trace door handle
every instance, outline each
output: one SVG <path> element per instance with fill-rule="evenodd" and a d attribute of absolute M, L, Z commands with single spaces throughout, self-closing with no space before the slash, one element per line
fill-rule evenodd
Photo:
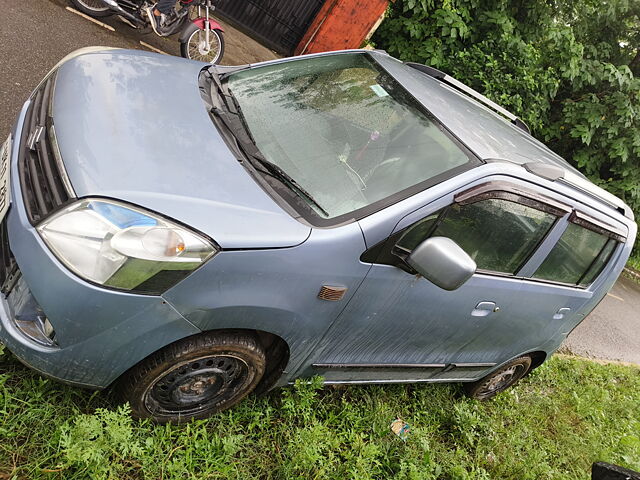
<path fill-rule="evenodd" d="M 484 301 L 477 304 L 474 310 L 473 309 L 470 315 L 478 317 L 483 317 L 488 315 L 494 312 L 498 312 L 500 309 L 495 302 Z"/>
<path fill-rule="evenodd" d="M 555 320 L 559 320 L 563 319 L 565 315 L 569 314 L 569 313 L 571 310 L 571 308 L 565 307 L 564 308 L 560 308 L 553 316 L 554 321 Z"/>

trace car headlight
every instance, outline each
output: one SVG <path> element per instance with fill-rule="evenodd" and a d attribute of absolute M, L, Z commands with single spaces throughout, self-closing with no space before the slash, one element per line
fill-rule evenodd
<path fill-rule="evenodd" d="M 82 199 L 43 221 L 37 228 L 42 238 L 58 259 L 79 276 L 97 284 L 140 293 L 161 293 L 179 281 L 217 252 L 216 248 L 205 238 L 181 226 L 146 211 L 114 201 L 98 199 Z"/>

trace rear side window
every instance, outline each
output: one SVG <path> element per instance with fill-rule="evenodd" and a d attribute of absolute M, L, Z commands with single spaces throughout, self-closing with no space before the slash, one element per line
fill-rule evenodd
<path fill-rule="evenodd" d="M 433 230 L 429 236 L 445 236 L 456 242 L 476 262 L 478 269 L 500 273 L 515 274 L 542 240 L 556 220 L 556 216 L 516 202 L 494 198 L 463 205 L 454 203 L 444 212 L 442 220 L 436 223 L 434 217 L 428 217 L 408 230 L 398 243 L 398 247 L 410 252 Z"/>
<path fill-rule="evenodd" d="M 576 285 L 585 286 L 593 282 L 608 262 L 618 242 L 606 234 L 587 229 L 574 223 L 570 223 L 558 242 L 533 276 L 533 278 Z"/>

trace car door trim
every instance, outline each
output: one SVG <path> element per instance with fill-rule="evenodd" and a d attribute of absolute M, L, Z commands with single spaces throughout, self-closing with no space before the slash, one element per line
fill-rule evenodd
<path fill-rule="evenodd" d="M 625 243 L 627 236 L 623 231 L 615 227 L 600 221 L 587 214 L 584 213 L 578 210 L 574 210 L 569 218 L 569 222 L 573 223 L 586 229 L 613 239 L 619 242 Z"/>
<path fill-rule="evenodd" d="M 406 363 L 393 364 L 379 363 L 316 363 L 312 364 L 313 368 L 322 369 L 370 369 L 368 368 L 377 369 L 429 369 L 434 368 L 445 369 L 442 371 L 448 371 L 457 368 L 484 368 L 496 366 L 496 362 L 478 362 L 464 363 L 457 362 L 449 364 L 439 363 L 418 364 Z"/>
<path fill-rule="evenodd" d="M 515 202 L 560 217 L 564 216 L 572 211 L 572 207 L 543 195 L 532 189 L 503 180 L 494 180 L 473 187 L 454 195 L 454 202 L 463 205 L 471 204 L 488 199 L 501 199 Z"/>
<path fill-rule="evenodd" d="M 436 363 L 420 364 L 409 364 L 403 363 L 397 364 L 375 363 L 314 363 L 312 366 L 319 369 L 342 369 L 379 368 L 398 368 L 402 369 L 413 368 L 419 368 L 423 369 L 428 368 L 445 368 L 447 364 Z"/>

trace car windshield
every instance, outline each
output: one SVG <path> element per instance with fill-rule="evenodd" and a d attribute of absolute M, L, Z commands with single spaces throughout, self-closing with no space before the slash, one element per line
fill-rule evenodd
<path fill-rule="evenodd" d="M 307 58 L 238 71 L 228 76 L 227 86 L 235 98 L 257 147 L 266 160 L 276 165 L 312 196 L 320 207 L 309 204 L 319 217 L 333 218 L 361 209 L 455 168 L 470 163 L 471 157 L 405 89 L 366 53 L 350 53 Z"/>

